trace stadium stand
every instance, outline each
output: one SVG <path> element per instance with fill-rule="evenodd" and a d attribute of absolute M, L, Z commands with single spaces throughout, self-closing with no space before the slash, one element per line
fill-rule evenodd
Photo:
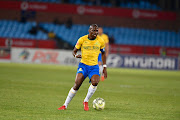
<path fill-rule="evenodd" d="M 9 20 L 0 20 L 0 37 L 18 38 L 36 39 L 39 39 L 44 40 L 48 39 L 48 38 L 47 34 L 41 31 L 37 31 L 37 33 L 35 34 L 30 34 L 30 32 L 29 31 L 33 28 L 31 27 L 36 26 L 36 22 L 30 22 L 22 23 L 17 21 Z"/>
<path fill-rule="evenodd" d="M 117 44 L 134 45 L 149 46 L 153 46 L 172 47 L 179 48 L 180 46 L 180 32 L 177 33 L 172 31 L 166 30 L 155 30 L 141 29 L 135 28 L 115 27 L 104 27 L 104 32 L 108 34 L 110 37 L 113 36 L 115 40 L 114 43 Z M 17 21 L 7 20 L 1 20 L 0 23 L 0 37 L 18 38 L 35 39 L 48 40 L 48 34 L 42 31 L 38 30 L 36 34 L 30 34 L 29 32 L 33 26 L 36 26 L 36 22 L 31 22 L 21 23 Z M 73 24 L 71 28 L 67 28 L 64 24 L 58 25 L 56 25 L 52 23 L 39 23 L 39 26 L 46 30 L 48 32 L 49 32 L 53 31 L 58 37 L 74 46 L 76 42 L 79 37 L 85 35 L 83 34 L 88 34 L 87 30 L 89 26 L 87 25 Z"/>
<path fill-rule="evenodd" d="M 130 8 L 143 9 L 158 10 L 162 10 L 156 3 L 152 3 L 146 0 L 133 1 L 131 0 L 132 1 L 128 0 L 128 2 L 126 1 L 127 2 L 124 1 L 120 3 L 120 7 Z"/>
<path fill-rule="evenodd" d="M 148 46 L 153 46 L 172 47 L 180 47 L 180 33 L 172 32 L 174 31 L 162 30 L 152 30 L 133 28 L 115 27 L 104 27 L 104 32 L 108 34 L 109 36 L 113 36 L 115 40 L 115 44 L 137 45 Z M 64 40 L 66 40 L 73 45 L 75 45 L 76 42 L 79 37 L 85 35 L 83 34 L 88 34 L 88 32 L 87 30 L 89 26 L 87 25 L 77 25 L 79 24 L 73 25 L 71 29 L 66 28 L 65 25 L 57 25 L 46 23 L 42 23 L 41 26 L 47 30 L 52 31 L 53 31 L 60 37 Z"/>

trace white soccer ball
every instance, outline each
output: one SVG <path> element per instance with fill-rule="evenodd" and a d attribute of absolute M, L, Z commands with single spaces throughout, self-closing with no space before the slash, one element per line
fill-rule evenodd
<path fill-rule="evenodd" d="M 103 110 L 105 107 L 105 100 L 102 98 L 97 98 L 93 100 L 93 108 L 97 110 Z"/>

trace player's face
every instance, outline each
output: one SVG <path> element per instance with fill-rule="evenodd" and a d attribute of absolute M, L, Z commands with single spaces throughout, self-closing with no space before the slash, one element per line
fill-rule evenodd
<path fill-rule="evenodd" d="M 94 26 L 93 28 L 92 26 L 89 30 L 89 32 L 90 36 L 94 38 L 97 37 L 98 33 L 98 27 Z"/>
<path fill-rule="evenodd" d="M 98 30 L 99 35 L 101 35 L 103 32 L 103 30 L 100 26 Z"/>

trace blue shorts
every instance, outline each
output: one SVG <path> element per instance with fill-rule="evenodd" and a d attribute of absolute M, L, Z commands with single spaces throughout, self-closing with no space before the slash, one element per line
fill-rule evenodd
<path fill-rule="evenodd" d="M 103 54 L 99 53 L 98 60 L 98 62 L 102 62 L 102 55 Z"/>
<path fill-rule="evenodd" d="M 88 76 L 89 78 L 90 80 L 93 75 L 99 75 L 100 76 L 99 70 L 99 66 L 97 65 L 91 66 L 81 63 L 80 62 L 77 70 L 77 74 L 80 73 L 82 73 L 84 75 L 84 79 Z"/>

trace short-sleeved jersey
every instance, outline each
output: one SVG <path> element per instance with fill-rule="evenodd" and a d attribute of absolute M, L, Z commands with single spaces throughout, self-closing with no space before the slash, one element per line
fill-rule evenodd
<path fill-rule="evenodd" d="M 101 34 L 103 35 L 97 35 L 101 37 L 102 37 L 103 41 L 104 39 L 105 44 L 108 43 L 109 43 L 109 39 L 107 35 L 105 34 Z"/>
<path fill-rule="evenodd" d="M 109 43 L 109 39 L 107 35 L 105 34 L 101 34 L 103 35 L 97 35 L 99 36 L 104 40 L 105 44 L 108 43 Z M 101 53 L 101 52 L 102 51 L 98 52 Z M 101 58 L 100 57 L 100 59 L 101 59 Z"/>
<path fill-rule="evenodd" d="M 105 43 L 103 39 L 102 38 L 98 36 L 93 40 L 88 39 L 88 35 L 87 35 L 80 37 L 77 42 L 75 46 L 78 49 L 82 48 L 81 49 L 81 55 L 82 57 L 80 62 L 90 66 L 97 65 L 98 63 L 98 57 L 100 49 L 104 49 L 105 45 Z"/>

